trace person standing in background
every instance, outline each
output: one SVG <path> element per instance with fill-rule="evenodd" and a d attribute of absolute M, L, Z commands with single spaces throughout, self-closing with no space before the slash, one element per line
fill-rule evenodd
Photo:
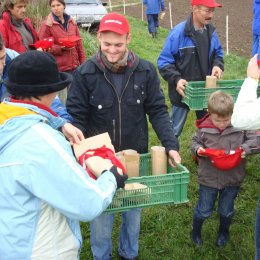
<path fill-rule="evenodd" d="M 157 30 L 159 26 L 159 13 L 162 12 L 162 14 L 165 14 L 165 7 L 164 0 L 144 0 L 143 2 L 146 7 L 146 12 L 148 24 L 148 30 L 149 32 L 152 36 L 154 39 L 157 35 Z"/>
<path fill-rule="evenodd" d="M 7 48 L 14 50 L 19 53 L 25 52 L 29 49 L 29 45 L 35 43 L 38 39 L 38 35 L 31 22 L 25 15 L 26 13 L 26 8 L 28 1 L 26 0 L 6 0 L 3 4 L 3 9 L 2 18 L 0 21 L 0 31 L 4 40 L 5 46 Z"/>
<path fill-rule="evenodd" d="M 75 46 L 70 47 L 62 46 L 58 43 L 60 38 L 67 38 L 69 39 L 75 36 L 81 37 L 79 31 L 76 21 L 67 14 L 65 12 L 66 5 L 64 0 L 50 0 L 49 5 L 51 9 L 51 13 L 47 16 L 41 25 L 39 32 L 39 38 L 42 39 L 49 37 L 54 37 L 54 43 L 53 47 L 49 51 L 52 53 L 56 60 L 60 71 L 69 73 L 73 73 L 76 68 L 86 60 L 86 58 L 83 47 L 81 38 L 75 42 Z M 67 88 L 63 92 L 59 93 L 61 98 L 65 103 L 67 96 Z"/>
<path fill-rule="evenodd" d="M 190 81 L 204 81 L 207 75 L 215 76 L 220 79 L 224 70 L 224 54 L 215 27 L 210 24 L 212 18 L 216 7 L 220 7 L 222 6 L 213 0 L 192 0 L 192 12 L 186 21 L 181 22 L 172 29 L 165 43 L 157 62 L 158 68 L 161 75 L 168 83 L 168 88 L 169 96 L 172 106 L 172 122 L 177 137 L 180 136 L 186 120 L 189 110 L 188 106 L 181 102 L 182 97 L 184 97 L 185 88 L 189 80 Z M 195 112 L 198 119 L 202 118 L 207 112 L 206 110 L 199 110 Z"/>

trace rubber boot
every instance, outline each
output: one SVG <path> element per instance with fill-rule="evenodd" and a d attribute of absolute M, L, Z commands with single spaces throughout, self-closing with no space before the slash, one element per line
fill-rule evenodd
<path fill-rule="evenodd" d="M 217 241 L 216 243 L 218 247 L 224 247 L 228 241 L 229 237 L 229 228 L 231 223 L 232 217 L 226 217 L 220 216 L 220 223 L 218 235 Z"/>
<path fill-rule="evenodd" d="M 204 220 L 204 219 L 194 217 L 193 220 L 193 224 L 192 237 L 193 243 L 197 246 L 195 247 L 200 247 L 202 244 L 201 231 Z"/>
<path fill-rule="evenodd" d="M 154 32 L 152 34 L 152 38 L 155 38 L 156 36 Z"/>

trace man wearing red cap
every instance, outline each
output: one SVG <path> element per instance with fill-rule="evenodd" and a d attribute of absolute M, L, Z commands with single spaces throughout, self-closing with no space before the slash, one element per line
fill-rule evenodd
<path fill-rule="evenodd" d="M 81 129 L 86 137 L 105 132 L 109 133 L 116 152 L 127 149 L 133 149 L 140 153 L 147 153 L 148 147 L 148 134 L 147 115 L 159 139 L 173 162 L 180 163 L 181 159 L 178 152 L 178 141 L 174 134 L 174 131 L 170 122 L 164 96 L 160 86 L 159 78 L 155 68 L 151 63 L 140 58 L 127 48 L 131 39 L 129 23 L 125 17 L 117 13 L 109 13 L 102 18 L 97 36 L 100 43 L 100 49 L 98 53 L 83 64 L 75 71 L 73 82 L 68 94 L 67 105 L 68 112 L 75 118 L 74 124 Z M 91 235 L 91 246 L 94 259 L 99 260 L 112 260 L 112 239 L 111 241 L 114 214 L 103 214 L 90 223 Z M 141 209 L 133 209 L 122 214 L 122 222 L 118 252 L 122 259 L 137 259 L 138 253 L 138 242 L 140 226 Z"/>
<path fill-rule="evenodd" d="M 215 203 L 218 197 L 217 213 L 219 213 L 220 222 L 218 236 L 216 243 L 218 247 L 223 247 L 227 243 L 229 236 L 229 230 L 232 218 L 235 212 L 234 207 L 234 203 L 246 173 L 245 166 L 246 165 L 245 156 L 254 152 L 259 152 L 257 145 L 256 131 L 242 131 L 236 128 L 231 125 L 231 116 L 233 111 L 234 103 L 231 95 L 220 91 L 216 91 L 210 95 L 208 102 L 208 108 L 209 114 L 196 122 L 197 130 L 195 135 L 192 140 L 192 150 L 195 155 L 199 157 L 198 181 L 199 183 L 199 197 L 198 202 L 194 210 L 193 221 L 192 240 L 197 247 L 202 245 L 201 231 L 203 223 L 206 219 L 210 217 L 214 209 Z"/>
<path fill-rule="evenodd" d="M 169 94 L 170 100 L 172 104 L 172 122 L 177 136 L 180 136 L 188 114 L 189 110 L 188 106 L 180 101 L 184 96 L 186 84 L 190 81 L 204 81 L 207 75 L 215 76 L 219 79 L 222 75 L 224 68 L 223 51 L 215 29 L 210 23 L 213 16 L 214 11 L 216 7 L 220 7 L 222 6 L 214 1 L 216 0 L 192 0 L 192 12 L 185 22 L 184 21 L 175 26 L 168 36 L 157 62 L 160 74 L 168 82 Z M 196 113 L 197 119 L 203 117 L 207 112 L 203 110 L 198 110 Z"/>

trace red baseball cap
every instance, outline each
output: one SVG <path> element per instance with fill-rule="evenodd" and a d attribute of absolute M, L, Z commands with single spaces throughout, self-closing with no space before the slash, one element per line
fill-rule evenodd
<path fill-rule="evenodd" d="M 222 5 L 218 3 L 214 0 L 192 0 L 192 5 L 201 5 L 206 6 L 212 8 L 218 7 L 222 7 Z"/>
<path fill-rule="evenodd" d="M 205 151 L 200 151 L 199 155 L 201 155 L 209 157 L 211 159 L 211 163 L 217 168 L 221 170 L 230 170 L 234 168 L 240 164 L 242 159 L 241 157 L 242 151 L 243 153 L 242 149 L 233 150 L 226 153 L 225 150 L 219 150 L 207 148 L 206 147 Z"/>
<path fill-rule="evenodd" d="M 130 32 L 130 28 L 128 20 L 122 15 L 118 13 L 114 12 L 106 14 L 102 19 L 101 19 L 98 32 L 102 32 L 107 31 L 114 32 L 121 35 L 127 34 Z"/>

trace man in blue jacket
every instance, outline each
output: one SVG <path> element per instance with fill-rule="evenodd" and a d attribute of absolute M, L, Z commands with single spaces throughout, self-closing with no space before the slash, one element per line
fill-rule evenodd
<path fill-rule="evenodd" d="M 143 2 L 146 7 L 146 12 L 148 24 L 148 30 L 149 32 L 152 36 L 154 39 L 157 35 L 157 29 L 159 26 L 159 19 L 158 21 L 160 11 L 163 12 L 165 12 L 165 7 L 164 0 L 144 0 Z"/>
<path fill-rule="evenodd" d="M 188 81 L 198 81 L 205 80 L 207 75 L 215 75 L 218 79 L 221 77 L 224 70 L 224 62 L 223 58 L 224 54 L 217 34 L 215 28 L 210 23 L 211 20 L 216 7 L 220 7 L 222 6 L 214 1 L 216 0 L 192 0 L 192 12 L 187 19 L 174 27 L 169 34 L 157 62 L 160 74 L 168 83 L 168 89 L 170 100 L 172 104 L 172 120 L 174 129 L 177 137 L 180 136 L 188 114 L 189 110 L 188 106 L 181 102 L 182 97 L 184 97 L 185 89 Z M 202 117 L 207 113 L 203 109 L 195 112 L 198 119 Z"/>
<path fill-rule="evenodd" d="M 64 119 L 64 124 L 61 128 L 62 131 L 71 143 L 79 143 L 82 139 L 83 141 L 84 137 L 82 133 L 78 128 L 74 127 L 71 123 L 73 119 L 69 113 L 67 111 L 65 106 L 61 101 L 58 96 L 56 96 L 51 105 L 52 110 L 56 112 L 58 115 Z M 8 69 L 10 64 L 13 59 L 19 55 L 20 54 L 15 51 L 7 48 L 5 48 L 3 39 L 1 33 L 0 34 L 0 102 L 1 102 L 6 98 L 8 98 L 10 94 L 8 92 L 4 83 L 5 82 L 3 81 L 8 79 Z"/>
<path fill-rule="evenodd" d="M 252 52 L 252 56 L 254 56 L 256 54 L 258 54 L 258 65 L 260 65 L 259 59 L 260 55 L 260 0 L 254 0 L 253 7 L 253 16 L 252 31 L 253 35 Z"/>
<path fill-rule="evenodd" d="M 87 138 L 108 131 L 116 152 L 128 149 L 133 149 L 140 153 L 147 153 L 148 147 L 148 130 L 147 115 L 159 139 L 171 158 L 171 162 L 180 163 L 181 159 L 178 152 L 178 141 L 174 134 L 165 103 L 165 99 L 161 89 L 158 75 L 153 64 L 140 58 L 127 48 L 131 39 L 129 23 L 125 17 L 117 13 L 109 13 L 102 18 L 97 36 L 100 44 L 100 49 L 97 54 L 89 59 L 75 71 L 72 85 L 69 91 L 66 105 L 69 113 L 73 116 L 74 120 L 73 124 L 81 129 Z M 114 214 L 103 214 L 91 222 L 90 226 L 91 234 L 91 248 L 94 260 L 112 260 L 112 233 Z M 140 227 L 141 209 L 137 208 L 122 213 L 122 221 L 119 246 L 118 252 L 122 259 L 137 259 L 138 253 L 138 242 Z"/>

